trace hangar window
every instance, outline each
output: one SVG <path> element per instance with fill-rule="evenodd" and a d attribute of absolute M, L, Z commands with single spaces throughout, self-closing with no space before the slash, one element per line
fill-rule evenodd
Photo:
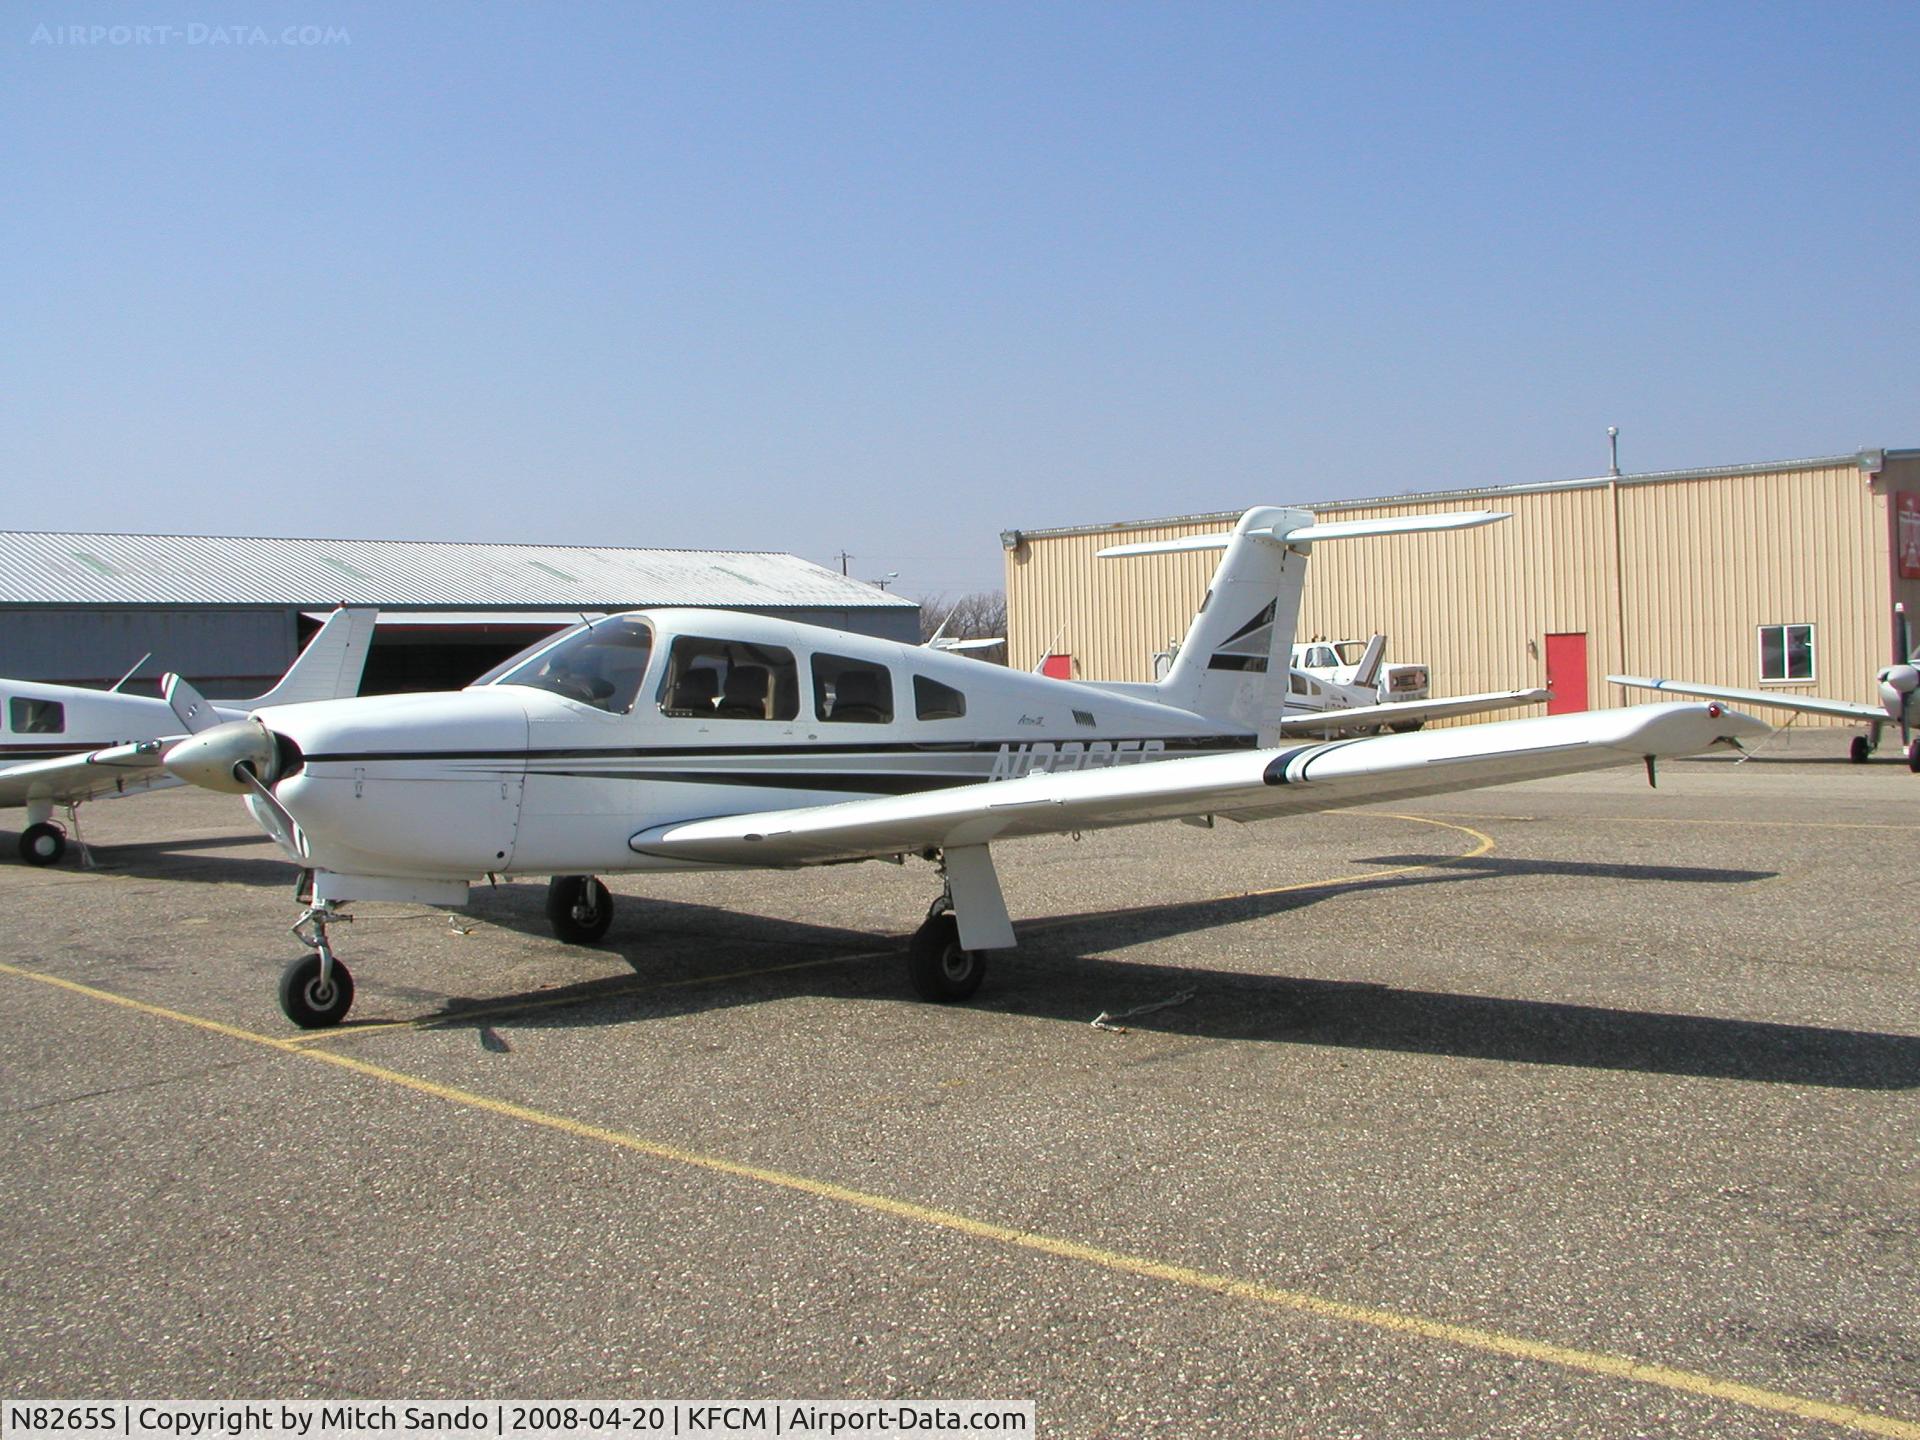
<path fill-rule="evenodd" d="M 889 723 L 894 718 L 890 674 L 884 666 L 870 662 L 827 654 L 816 654 L 811 661 L 816 715 L 822 721 L 865 723 Z"/>
<path fill-rule="evenodd" d="M 514 684 L 543 689 L 608 712 L 625 714 L 631 710 L 643 680 L 651 654 L 652 630 L 645 622 L 633 617 L 617 617 L 581 626 L 555 642 L 541 646 L 519 664 L 512 661 L 474 683 Z"/>
<path fill-rule="evenodd" d="M 14 696 L 9 703 L 9 725 L 15 734 L 54 734 L 65 733 L 63 702 Z"/>
<path fill-rule="evenodd" d="M 917 674 L 914 678 L 916 718 L 923 721 L 957 719 L 966 715 L 966 699 L 960 690 Z"/>
<path fill-rule="evenodd" d="M 1791 682 L 1812 681 L 1815 675 L 1814 626 L 1810 624 L 1779 624 L 1759 627 L 1760 677 L 1762 681 Z"/>
<path fill-rule="evenodd" d="M 798 715 L 797 667 L 792 653 L 786 648 L 695 636 L 682 636 L 674 641 L 661 690 L 661 709 L 668 716 L 789 721 Z"/>

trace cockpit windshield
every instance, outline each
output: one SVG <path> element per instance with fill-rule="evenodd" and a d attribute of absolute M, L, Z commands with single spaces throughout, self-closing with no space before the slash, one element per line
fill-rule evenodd
<path fill-rule="evenodd" d="M 632 708 L 648 666 L 653 641 L 651 627 L 638 618 L 623 615 L 582 625 L 555 640 L 515 657 L 478 679 L 474 685 L 522 685 L 541 689 L 614 713 L 626 713 Z"/>

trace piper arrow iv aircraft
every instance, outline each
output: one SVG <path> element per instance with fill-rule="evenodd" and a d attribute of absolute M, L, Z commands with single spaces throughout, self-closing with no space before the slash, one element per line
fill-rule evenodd
<path fill-rule="evenodd" d="M 925 999 L 961 1001 L 981 984 L 987 952 L 1016 943 L 994 868 L 993 846 L 1018 837 L 1188 817 L 1269 818 L 1699 752 L 1766 728 L 1716 705 L 1663 705 L 1327 743 L 1280 744 L 1292 636 L 1311 547 L 1356 536 L 1477 526 L 1505 516 L 1473 512 L 1321 525 L 1307 512 L 1262 507 L 1247 512 L 1231 533 L 1117 551 L 1224 548 L 1225 554 L 1171 671 L 1157 684 L 1090 684 L 984 666 L 961 656 L 753 615 L 692 609 L 644 610 L 582 625 L 525 652 L 459 693 L 386 696 L 268 709 L 194 735 L 169 750 L 166 768 L 184 780 L 245 795 L 256 820 L 304 870 L 297 934 L 313 949 L 283 973 L 279 1000 L 297 1026 L 336 1024 L 351 1006 L 352 979 L 329 945 L 329 925 L 354 900 L 460 905 L 483 876 L 551 876 L 546 911 L 560 939 L 592 943 L 608 930 L 612 900 L 597 874 L 637 871 L 780 868 L 916 856 L 936 864 L 943 889 L 909 946 L 909 977 Z"/>
<path fill-rule="evenodd" d="M 1882 703 L 1879 707 L 1841 700 L 1705 685 L 1692 682 L 1628 675 L 1609 675 L 1609 682 L 1628 688 L 1640 688 L 1858 720 L 1869 724 L 1869 734 L 1853 736 L 1849 750 L 1850 760 L 1864 765 L 1879 746 L 1885 725 L 1898 725 L 1909 769 L 1920 774 L 1920 742 L 1913 733 L 1920 723 L 1920 652 L 1914 649 L 1904 605 L 1897 603 L 1894 608 L 1894 649 L 1893 662 L 1875 675 Z"/>
<path fill-rule="evenodd" d="M 57 863 L 67 848 L 67 830 L 50 819 L 55 805 L 64 806 L 77 836 L 79 804 L 94 797 L 129 794 L 179 783 L 162 768 L 166 748 L 198 726 L 239 719 L 255 708 L 354 695 L 360 683 L 377 613 L 372 608 L 349 608 L 336 611 L 313 637 L 276 686 L 258 698 L 208 702 L 180 677 L 168 674 L 163 681 L 165 700 L 91 688 L 0 679 L 0 807 L 26 807 L 28 824 L 19 838 L 20 857 L 32 865 Z"/>

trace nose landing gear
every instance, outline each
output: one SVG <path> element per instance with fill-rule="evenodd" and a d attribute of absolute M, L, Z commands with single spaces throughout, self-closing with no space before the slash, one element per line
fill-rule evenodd
<path fill-rule="evenodd" d="M 330 923 L 350 921 L 352 917 L 338 911 L 336 901 L 321 901 L 309 907 L 291 929 L 303 944 L 313 947 L 312 952 L 290 963 L 282 974 L 277 993 L 285 1017 L 302 1029 L 322 1029 L 338 1024 L 351 1008 L 354 992 L 351 973 L 334 955 L 326 932 Z"/>

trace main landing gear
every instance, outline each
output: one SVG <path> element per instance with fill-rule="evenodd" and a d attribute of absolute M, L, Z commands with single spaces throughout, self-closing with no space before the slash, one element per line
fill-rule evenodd
<path fill-rule="evenodd" d="M 48 798 L 28 800 L 26 808 L 27 827 L 19 835 L 19 856 L 25 863 L 36 866 L 48 866 L 59 862 L 65 856 L 69 842 L 69 827 L 52 820 L 53 804 Z M 79 829 L 78 801 L 65 806 L 74 843 L 79 844 L 83 865 L 92 865 Z"/>
<path fill-rule="evenodd" d="M 545 905 L 547 917 L 556 937 L 566 944 L 583 945 L 596 943 L 604 937 L 610 926 L 613 914 L 613 900 L 607 888 L 596 876 L 564 875 L 550 879 Z"/>
<path fill-rule="evenodd" d="M 55 864 L 64 856 L 67 848 L 67 834 L 64 828 L 48 820 L 28 825 L 19 838 L 19 853 L 22 860 L 30 865 L 43 866 Z"/>
<path fill-rule="evenodd" d="M 1852 738 L 1849 749 L 1849 758 L 1853 764 L 1867 764 L 1874 749 L 1874 743 L 1863 733 Z"/>
<path fill-rule="evenodd" d="M 923 999 L 938 1003 L 953 1003 L 969 999 L 978 989 L 986 973 L 986 951 L 963 949 L 950 894 L 943 894 L 934 902 L 925 921 L 909 941 L 908 973 L 915 992 Z"/>

